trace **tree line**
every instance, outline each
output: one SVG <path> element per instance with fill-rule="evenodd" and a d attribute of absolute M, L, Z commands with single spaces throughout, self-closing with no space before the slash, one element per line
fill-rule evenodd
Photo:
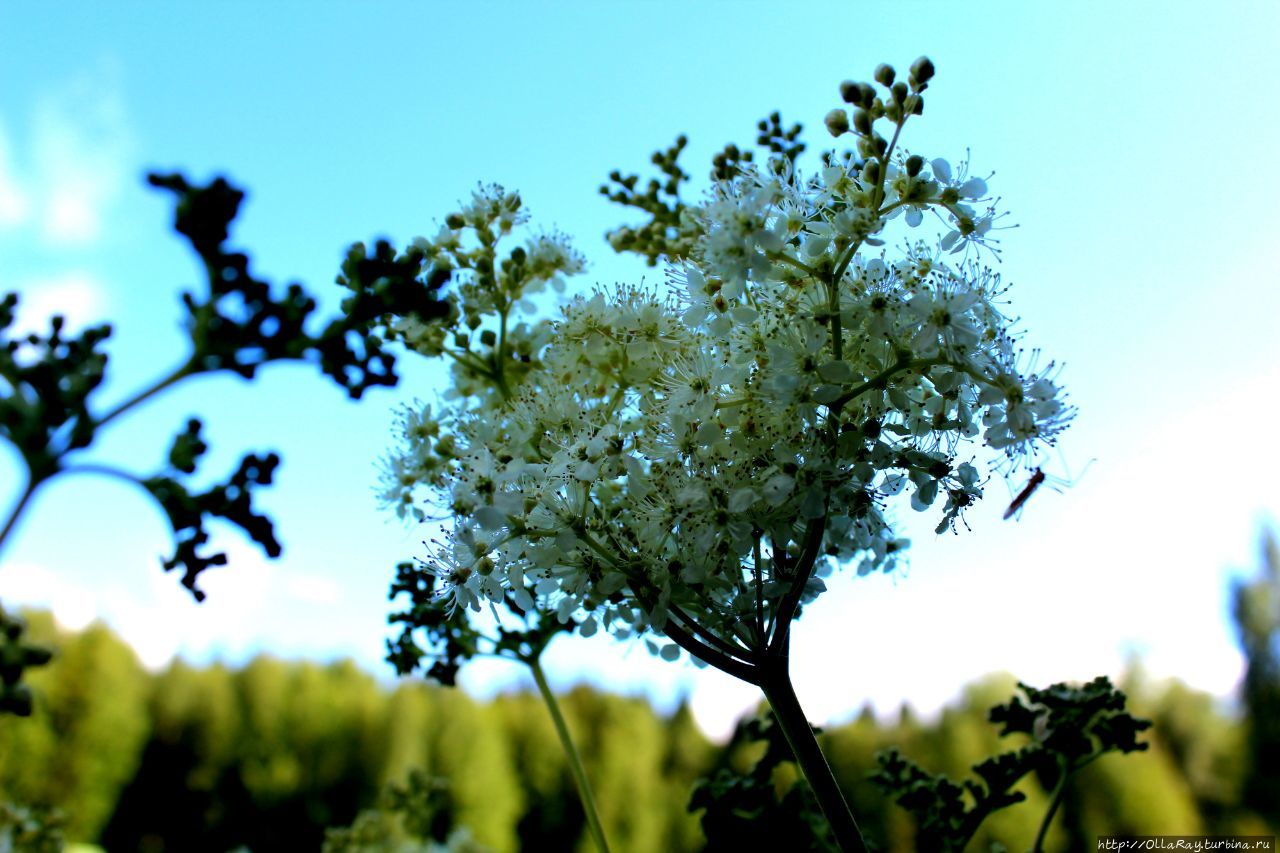
<path fill-rule="evenodd" d="M 590 850 L 583 811 L 549 717 L 536 695 L 522 692 L 481 703 L 456 690 L 410 680 L 388 688 L 349 661 L 325 664 L 259 656 L 243 667 L 172 665 L 159 674 L 146 673 L 129 647 L 104 625 L 62 632 L 47 613 L 28 613 L 31 636 L 57 650 L 54 662 L 29 676 L 39 704 L 33 717 L 0 719 L 0 803 L 61 811 L 65 838 L 98 843 L 110 850 L 195 851 L 321 849 L 327 829 L 349 825 L 387 788 L 419 770 L 442 782 L 428 831 L 439 839 L 464 826 L 476 842 L 494 850 Z M 1250 792 L 1274 784 L 1275 767 L 1255 762 L 1267 725 L 1223 709 L 1211 696 L 1176 682 L 1153 683 L 1134 668 L 1124 685 L 1135 713 L 1153 720 L 1148 752 L 1104 758 L 1075 777 L 1050 838 L 1052 849 L 1082 849 L 1096 834 L 1276 833 L 1280 813 Z M 577 687 L 563 700 L 595 789 L 606 830 L 621 851 L 713 850 L 732 836 L 718 830 L 708 846 L 698 812 L 688 810 L 695 783 L 724 768 L 745 776 L 765 751 L 743 727 L 727 745 L 713 744 L 700 732 L 686 706 L 662 717 L 643 701 Z M 929 770 L 962 779 L 974 762 L 1011 746 L 986 719 L 986 709 L 1012 693 L 1012 677 L 995 675 L 966 689 L 961 699 L 935 719 L 921 719 L 905 706 L 895 721 L 880 720 L 868 710 L 823 734 L 823 748 L 870 838 L 887 850 L 914 849 L 912 818 L 868 782 L 877 752 L 892 745 Z M 984 825 L 970 849 L 986 849 L 990 843 L 1025 844 L 1044 810 L 1045 792 L 1033 783 L 1022 787 L 1028 802 L 998 813 Z M 771 772 L 779 804 L 799 778 L 793 765 L 785 761 Z M 763 828 L 771 822 L 751 819 L 742 825 Z"/>

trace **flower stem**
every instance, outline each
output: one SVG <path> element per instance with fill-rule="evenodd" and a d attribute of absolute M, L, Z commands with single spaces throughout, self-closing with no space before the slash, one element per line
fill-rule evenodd
<path fill-rule="evenodd" d="M 594 797 L 581 757 L 571 736 L 557 701 L 547 682 L 537 656 L 524 659 L 532 672 L 538 688 L 551 716 L 574 778 L 584 809 L 591 834 L 598 850 L 602 853 L 608 853 L 609 848 L 598 813 Z"/>
<path fill-rule="evenodd" d="M 193 358 L 153 385 L 120 404 L 96 420 L 93 427 L 101 428 L 111 421 L 163 391 L 185 378 L 198 372 Z"/>
<path fill-rule="evenodd" d="M 41 482 L 33 477 L 28 482 L 8 516 L 0 533 L 0 550 L 1 550 Z"/>
<path fill-rule="evenodd" d="M 1068 768 L 1059 760 L 1059 778 L 1052 794 L 1049 807 L 1040 825 L 1033 847 L 1033 853 L 1043 853 L 1045 841 L 1049 827 L 1061 802 L 1069 774 Z"/>
<path fill-rule="evenodd" d="M 761 687 L 788 742 L 825 815 L 841 851 L 866 851 L 867 847 L 851 811 L 821 750 L 792 686 L 785 658 L 780 658 L 762 678 Z"/>

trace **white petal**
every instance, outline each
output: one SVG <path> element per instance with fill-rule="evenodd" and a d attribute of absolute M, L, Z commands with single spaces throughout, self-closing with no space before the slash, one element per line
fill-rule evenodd
<path fill-rule="evenodd" d="M 959 189 L 961 195 L 968 198 L 975 199 L 983 197 L 987 192 L 987 185 L 982 179 L 974 177 L 967 180 Z"/>

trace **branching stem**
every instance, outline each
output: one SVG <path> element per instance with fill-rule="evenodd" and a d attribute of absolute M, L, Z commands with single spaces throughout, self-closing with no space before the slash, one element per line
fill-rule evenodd
<path fill-rule="evenodd" d="M 194 359 L 188 361 L 148 388 L 136 394 L 93 422 L 96 429 L 100 429 L 108 423 L 187 377 L 193 375 L 199 371 Z"/>

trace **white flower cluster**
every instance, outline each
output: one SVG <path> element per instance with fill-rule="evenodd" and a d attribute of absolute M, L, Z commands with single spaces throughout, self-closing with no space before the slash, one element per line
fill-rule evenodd
<path fill-rule="evenodd" d="M 891 499 L 903 494 L 918 511 L 943 501 L 940 533 L 982 494 L 983 474 L 959 455 L 966 439 L 987 444 L 1005 471 L 1054 439 L 1071 418 L 1052 368 L 1027 368 L 1000 305 L 1000 279 L 968 252 L 954 265 L 943 258 L 988 238 L 995 211 L 974 212 L 987 196 L 986 182 L 940 161 L 889 152 L 861 164 L 830 159 L 817 176 L 744 167 L 694 211 L 702 233 L 693 253 L 670 271 L 666 295 L 626 286 L 569 302 L 557 321 L 507 328 L 507 311 L 527 286 L 581 266 L 563 245 L 523 252 L 545 259 L 538 275 L 519 279 L 490 272 L 491 286 L 464 285 L 462 315 L 494 320 L 483 351 L 472 348 L 477 321 L 453 349 L 458 393 L 444 419 L 427 412 L 405 416 L 401 452 L 390 457 L 387 499 L 414 509 L 413 487 L 430 486 L 454 520 L 454 531 L 424 562 L 459 608 L 504 600 L 576 621 L 582 634 L 683 634 L 714 650 L 762 649 L 777 624 L 824 589 L 823 579 L 839 566 L 856 565 L 859 573 L 890 569 L 904 547 L 885 513 Z M 895 217 L 915 228 L 932 209 L 949 225 L 935 247 L 909 242 L 897 256 L 865 256 Z M 493 235 L 491 211 L 422 244 L 442 258 L 466 227 Z M 483 280 L 484 261 L 470 262 Z"/>

